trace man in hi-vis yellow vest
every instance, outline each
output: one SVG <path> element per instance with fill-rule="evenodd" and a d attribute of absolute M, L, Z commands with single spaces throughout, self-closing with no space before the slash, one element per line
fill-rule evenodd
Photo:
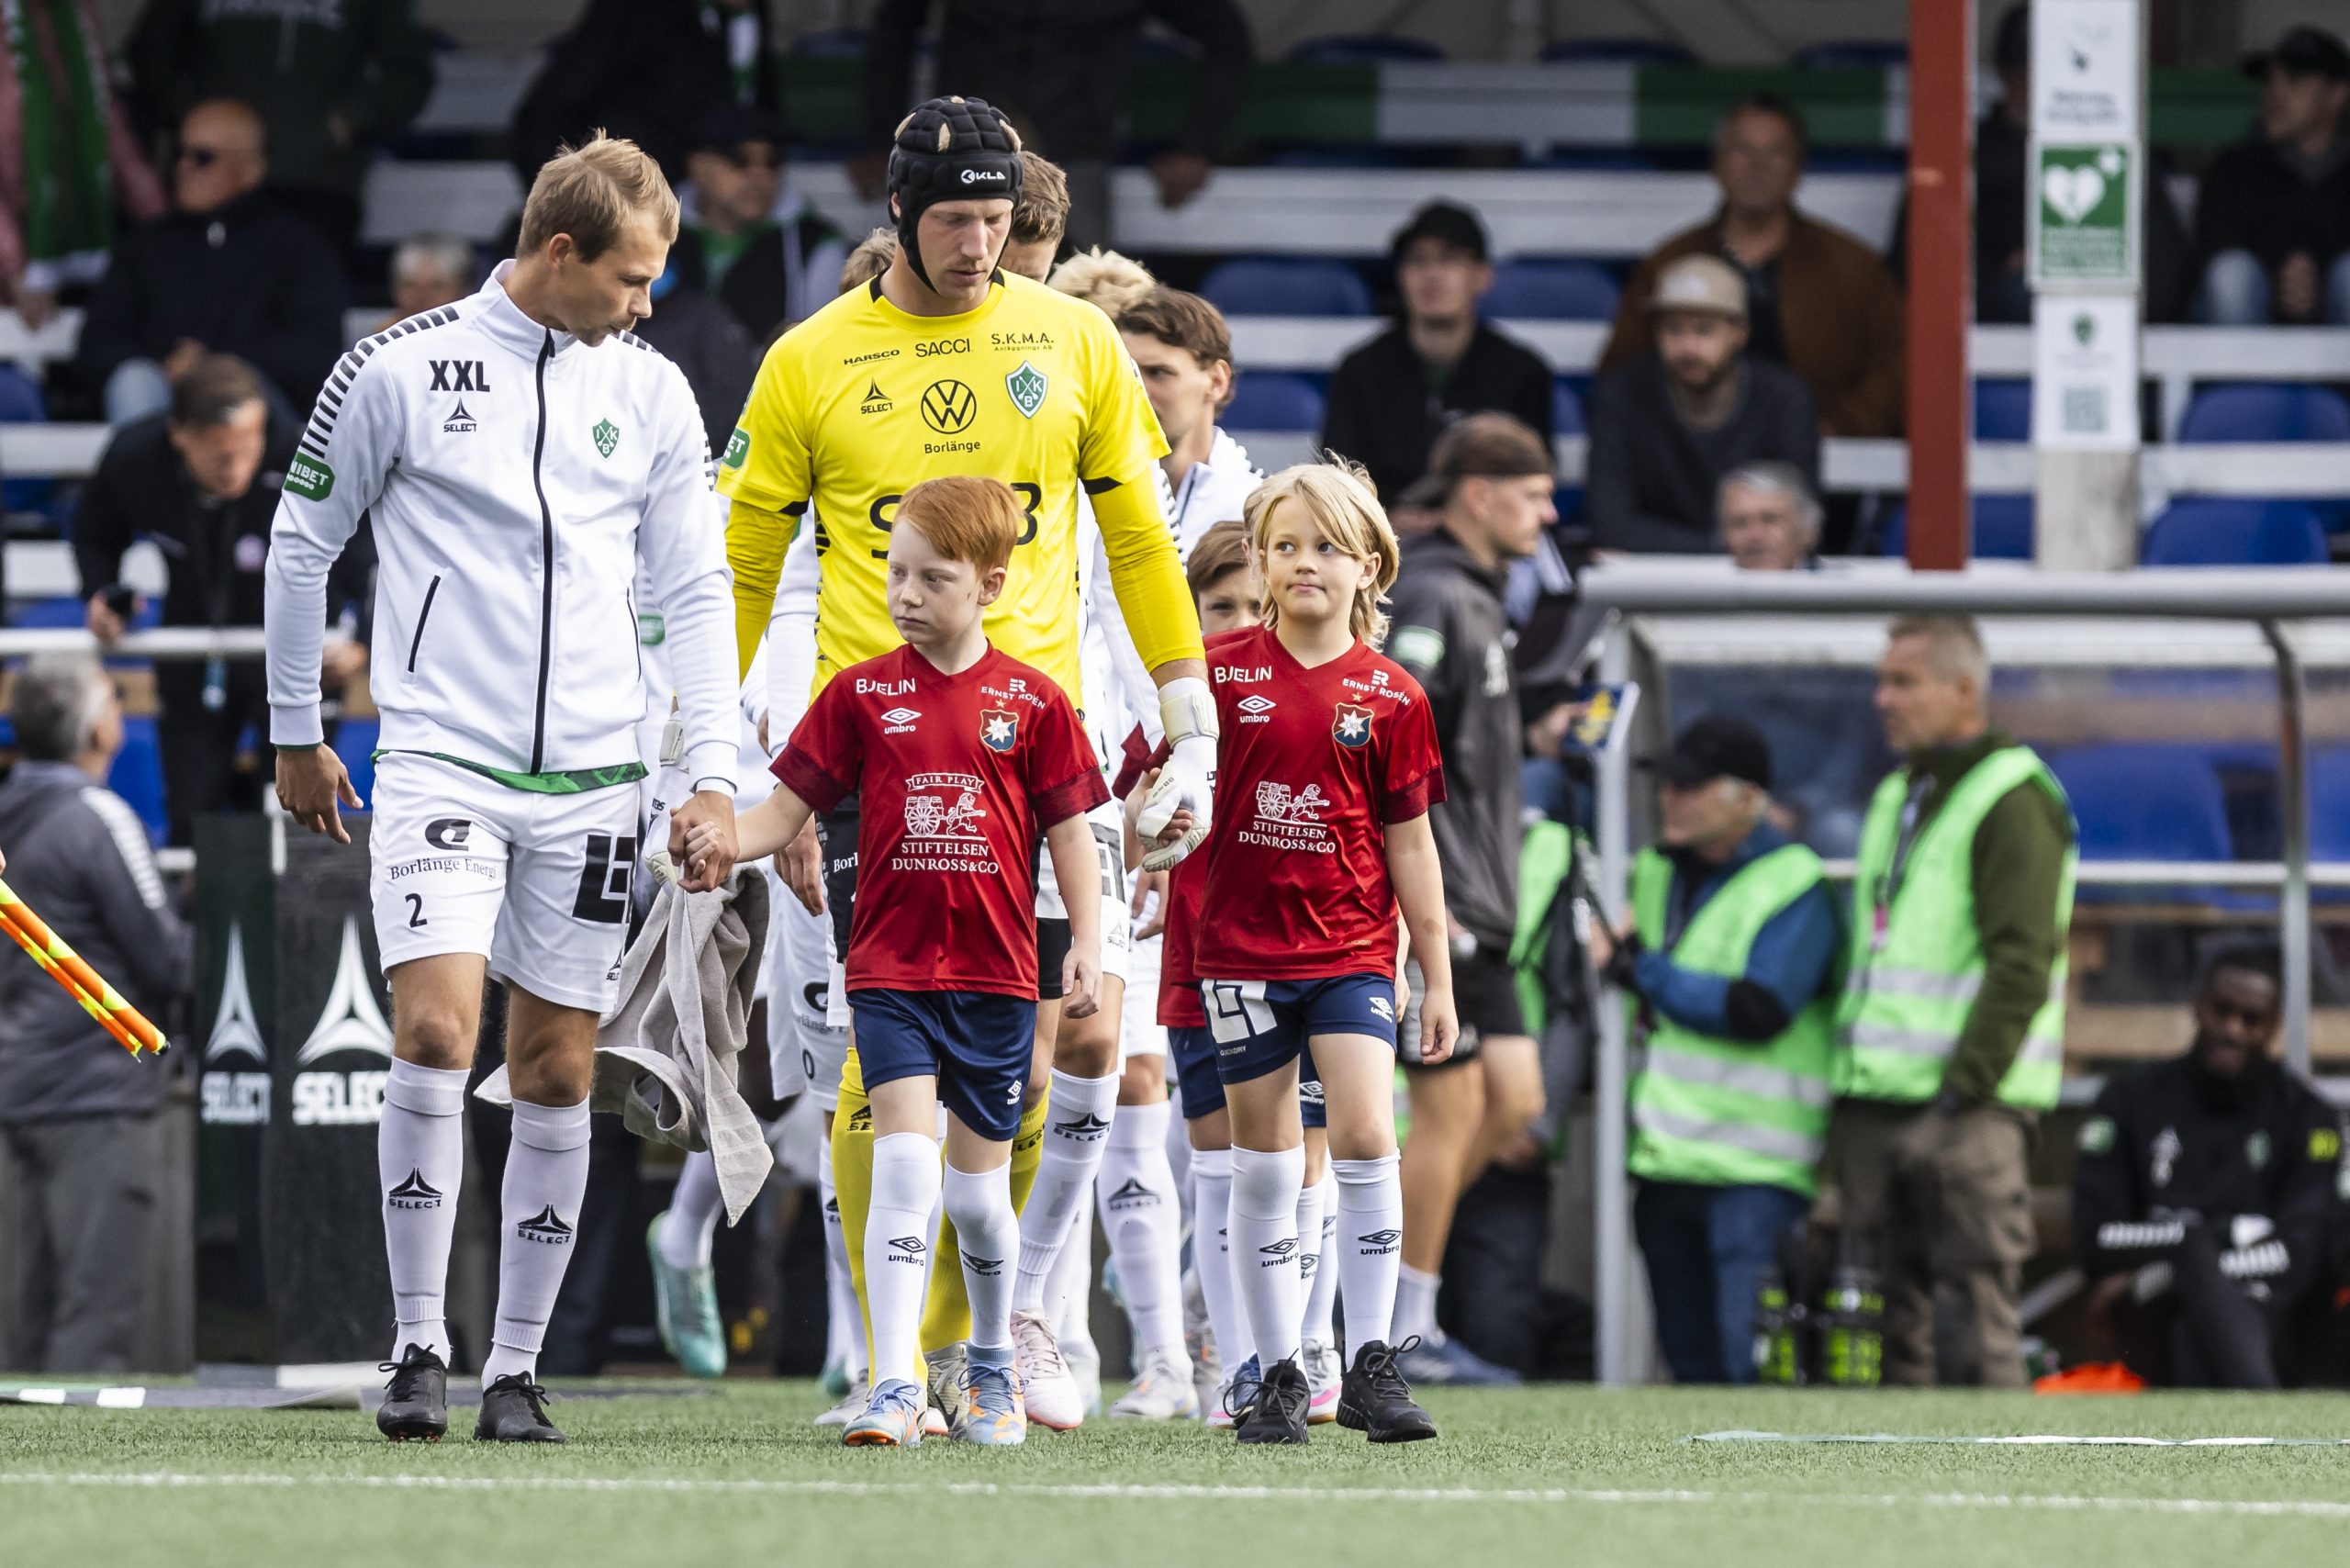
<path fill-rule="evenodd" d="M 1874 700 L 1890 745 L 1907 762 L 1879 787 L 1865 821 L 1855 869 L 1851 948 L 1838 1024 L 1833 1156 L 1853 1256 L 1878 1271 L 1884 1293 L 1883 1379 L 1886 1383 L 2021 1386 L 2026 1376 L 2019 1344 L 2020 1273 L 2034 1245 L 2026 1158 L 2037 1114 L 2054 1106 L 2061 1077 L 2066 940 L 2076 857 L 2073 818 L 2060 786 L 2038 756 L 1989 726 L 1987 659 L 1975 624 L 1964 616 L 1924 615 L 1892 622 Z M 1937 1368 L 1934 1327 L 1938 1292 L 1964 1318 L 1954 1363 Z"/>

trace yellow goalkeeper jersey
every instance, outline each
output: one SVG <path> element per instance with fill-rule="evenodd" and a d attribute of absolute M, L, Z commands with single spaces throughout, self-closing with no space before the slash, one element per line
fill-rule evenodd
<path fill-rule="evenodd" d="M 983 304 L 965 314 L 934 319 L 906 314 L 883 297 L 879 282 L 842 296 L 785 334 L 767 353 L 741 420 L 720 464 L 717 489 L 733 501 L 727 551 L 734 575 L 739 648 L 744 668 L 769 618 L 785 547 L 812 503 L 820 565 L 815 690 L 840 670 L 900 645 L 886 603 L 888 535 L 901 495 L 921 480 L 948 475 L 990 475 L 1009 484 L 1027 513 L 1002 596 L 987 613 L 985 630 L 996 648 L 1046 673 L 1075 699 L 1080 691 L 1077 510 L 1080 487 L 1091 495 L 1120 607 L 1146 666 L 1203 655 L 1196 617 L 1150 469 L 1168 448 L 1134 366 L 1110 320 L 1097 308 L 1020 276 L 998 273 Z"/>

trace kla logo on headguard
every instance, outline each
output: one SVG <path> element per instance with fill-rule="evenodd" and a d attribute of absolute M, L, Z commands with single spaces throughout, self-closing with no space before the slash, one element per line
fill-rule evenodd
<path fill-rule="evenodd" d="M 374 994 L 354 916 L 345 916 L 334 980 L 320 1015 L 295 1058 L 301 1069 L 339 1054 L 355 1052 L 390 1058 L 394 1038 Z M 308 1070 L 297 1073 L 292 1084 L 292 1119 L 296 1126 L 373 1125 L 380 1120 L 383 1089 L 389 1074 L 383 1070 Z"/>
<path fill-rule="evenodd" d="M 265 1046 L 253 1015 L 240 924 L 232 921 L 217 1014 L 202 1056 L 201 1122 L 217 1126 L 257 1126 L 268 1122 L 270 1099 Z M 218 1065 L 235 1058 L 248 1058 L 259 1070 L 236 1070 Z"/>

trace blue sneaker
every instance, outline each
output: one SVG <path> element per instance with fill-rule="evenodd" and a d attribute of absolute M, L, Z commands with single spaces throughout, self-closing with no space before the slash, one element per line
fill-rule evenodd
<path fill-rule="evenodd" d="M 1023 1395 L 1015 1370 L 1012 1366 L 986 1364 L 969 1361 L 958 1380 L 964 1397 L 963 1419 L 950 1424 L 955 1439 L 984 1446 L 1018 1446 L 1024 1443 L 1027 1426 Z"/>
<path fill-rule="evenodd" d="M 1248 1415 L 1262 1380 L 1259 1359 L 1253 1353 L 1224 1381 L 1205 1416 L 1205 1425 L 1211 1430 L 1233 1430 Z"/>
<path fill-rule="evenodd" d="M 844 1446 L 891 1446 L 909 1448 L 920 1445 L 923 1436 L 923 1417 L 927 1403 L 923 1390 L 908 1379 L 890 1379 L 876 1387 L 865 1413 L 848 1424 L 844 1432 Z"/>
<path fill-rule="evenodd" d="M 663 1346 L 690 1377 L 713 1378 L 723 1376 L 727 1362 L 726 1341 L 715 1298 L 714 1271 L 708 1266 L 681 1270 L 666 1263 L 659 1242 L 667 1214 L 655 1215 L 645 1234 L 655 1293 L 656 1322 Z"/>
<path fill-rule="evenodd" d="M 1412 1384 L 1495 1387 L 1519 1386 L 1523 1381 L 1518 1372 L 1486 1361 L 1463 1345 L 1438 1332 L 1400 1348 L 1393 1356 L 1394 1369 Z"/>

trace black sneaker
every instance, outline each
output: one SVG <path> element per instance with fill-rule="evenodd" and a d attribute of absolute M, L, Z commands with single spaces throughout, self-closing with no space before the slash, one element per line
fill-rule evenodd
<path fill-rule="evenodd" d="M 421 1346 L 410 1342 L 397 1361 L 379 1363 L 378 1370 L 390 1373 L 384 1400 L 375 1415 L 380 1432 L 395 1442 L 410 1440 L 439 1441 L 447 1432 L 446 1365 L 442 1357 Z"/>
<path fill-rule="evenodd" d="M 1292 1356 L 1272 1365 L 1254 1390 L 1248 1413 L 1237 1428 L 1237 1441 L 1243 1444 L 1304 1445 L 1308 1442 L 1308 1414 L 1312 1393 L 1305 1374 Z"/>
<path fill-rule="evenodd" d="M 498 1377 L 484 1390 L 476 1434 L 476 1440 L 562 1443 L 568 1439 L 549 1421 L 544 1411 L 549 1391 L 535 1383 L 530 1374 L 517 1372 Z"/>
<path fill-rule="evenodd" d="M 1413 1399 L 1408 1384 L 1396 1365 L 1398 1356 L 1417 1345 L 1416 1338 L 1394 1348 L 1374 1340 L 1359 1347 L 1351 1368 L 1344 1374 L 1337 1416 L 1339 1425 L 1365 1432 L 1372 1443 L 1403 1442 L 1434 1439 L 1438 1434 L 1430 1416 Z"/>

